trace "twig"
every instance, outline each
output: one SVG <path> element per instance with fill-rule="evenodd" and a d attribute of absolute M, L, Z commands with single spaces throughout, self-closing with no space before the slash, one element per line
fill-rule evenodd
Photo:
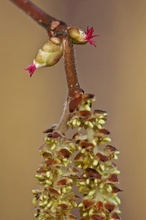
<path fill-rule="evenodd" d="M 66 30 L 67 26 L 64 22 L 57 19 L 49 15 L 38 7 L 35 4 L 28 0 L 9 0 L 12 2 L 17 6 L 20 8 L 34 20 L 40 25 L 46 29 L 49 36 L 57 36 L 63 39 L 64 53 L 64 58 L 65 70 L 68 88 L 68 93 L 63 112 L 62 116 L 58 125 L 55 129 L 63 134 L 65 134 L 68 128 L 67 124 L 68 116 L 69 118 L 69 113 L 70 95 L 76 90 L 81 90 L 79 84 L 76 70 L 74 52 L 73 45 L 70 39 L 67 34 Z"/>
<path fill-rule="evenodd" d="M 59 21 L 60 23 L 60 25 L 65 25 L 65 26 L 67 25 L 63 22 L 49 15 L 38 7 L 33 3 L 31 1 L 27 0 L 9 0 L 12 2 L 17 6 L 20 8 L 26 13 L 34 20 L 40 25 L 46 29 L 48 33 L 50 30 L 50 29 L 52 21 Z"/>
<path fill-rule="evenodd" d="M 73 45 L 71 41 L 68 37 L 66 37 L 63 39 L 64 51 L 64 60 L 66 75 L 68 87 L 69 93 L 70 94 L 75 90 L 81 89 L 80 88 L 79 83 L 78 81 L 76 68 L 75 61 Z"/>
<path fill-rule="evenodd" d="M 66 76 L 68 87 L 68 95 L 67 100 L 65 104 L 63 114 L 59 123 L 57 127 L 56 126 L 56 130 L 62 133 L 63 134 L 65 134 L 68 129 L 67 121 L 68 121 L 69 116 L 70 112 L 69 108 L 70 100 L 71 102 L 70 95 L 76 90 L 81 90 L 79 84 L 77 76 L 76 68 L 75 63 L 74 51 L 72 42 L 71 41 L 68 37 L 64 37 L 63 39 L 64 53 L 64 60 Z"/>

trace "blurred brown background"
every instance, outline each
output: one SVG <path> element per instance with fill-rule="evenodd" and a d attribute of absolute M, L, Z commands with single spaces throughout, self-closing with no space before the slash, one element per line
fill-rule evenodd
<path fill-rule="evenodd" d="M 109 114 L 108 121 L 106 126 L 111 132 L 112 144 L 118 148 L 121 152 L 119 160 L 117 162 L 118 167 L 121 171 L 120 180 L 120 187 L 125 191 L 119 195 L 122 201 L 121 207 L 123 220 L 133 220 L 146 219 L 145 209 L 146 203 L 146 136 L 145 132 L 146 124 L 146 18 L 146 0 L 139 0 L 42 0 L 44 1 L 34 0 L 34 2 L 53 16 L 65 21 L 69 24 L 76 25 L 84 29 L 88 26 L 93 26 L 96 33 L 101 35 L 96 41 L 98 46 L 95 48 L 89 44 L 85 46 L 75 46 L 79 79 L 83 89 L 88 92 L 96 94 L 97 100 L 93 108 L 106 110 Z M 30 79 L 24 70 L 27 65 L 31 63 L 37 51 L 47 39 L 47 35 L 44 29 L 42 28 L 9 1 L 3 1 L 0 7 L 0 45 L 1 49 L 0 58 L 0 98 L 1 102 L 0 109 L 0 132 L 1 136 L 0 145 L 0 219 L 5 220 L 33 220 L 33 207 L 31 203 L 32 198 L 31 189 L 36 187 L 37 181 L 34 176 L 39 164 L 42 159 L 39 155 L 38 150 L 39 146 L 43 143 L 44 136 L 42 131 L 58 121 L 61 115 L 66 94 L 66 84 L 63 66 L 63 60 L 53 67 L 41 69 L 36 72 L 34 76 Z"/>

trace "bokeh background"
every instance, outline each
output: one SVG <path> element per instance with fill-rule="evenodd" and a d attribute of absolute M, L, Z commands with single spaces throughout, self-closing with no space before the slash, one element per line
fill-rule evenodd
<path fill-rule="evenodd" d="M 145 209 L 146 203 L 146 136 L 145 132 L 146 128 L 146 12 L 146 0 L 139 0 L 38 0 L 32 1 L 38 5 L 51 15 L 65 21 L 69 24 L 76 25 L 86 30 L 87 26 L 93 26 L 96 33 L 102 35 L 96 40 L 97 44 L 96 48 L 90 45 L 80 46 L 75 46 L 79 80 L 82 87 L 86 92 L 95 93 L 97 100 L 93 108 L 106 110 L 109 114 L 108 118 L 107 127 L 111 132 L 112 144 L 118 148 L 121 152 L 119 160 L 116 162 L 121 172 L 120 179 L 120 187 L 125 191 L 119 195 L 122 201 L 121 207 L 123 220 L 131 220 L 146 219 Z M 0 157 L 0 219 L 7 220 L 33 220 L 33 207 L 31 203 L 32 197 L 31 190 L 36 187 L 37 181 L 34 176 L 39 164 L 43 160 L 39 155 L 38 149 L 43 142 L 44 136 L 42 131 L 58 121 L 62 113 L 64 101 L 66 96 L 66 82 L 63 64 L 63 58 L 55 67 L 41 69 L 36 72 L 34 76 L 30 79 L 24 70 L 27 65 L 31 63 L 37 51 L 48 38 L 44 29 L 38 25 L 30 18 L 9 1 L 3 1 L 0 7 L 0 45 L 1 49 L 0 56 Z"/>

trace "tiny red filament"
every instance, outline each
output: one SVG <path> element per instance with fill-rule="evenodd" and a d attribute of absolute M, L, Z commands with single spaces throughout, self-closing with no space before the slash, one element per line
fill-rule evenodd
<path fill-rule="evenodd" d="M 28 70 L 30 77 L 33 75 L 36 69 L 36 65 L 34 64 L 32 64 L 30 65 L 24 69 L 27 70 Z"/>
<path fill-rule="evenodd" d="M 101 36 L 99 35 L 93 35 L 94 29 L 93 27 L 89 28 L 87 26 L 87 31 L 85 33 L 86 35 L 85 40 L 87 40 L 90 44 L 95 46 L 96 48 L 96 44 L 94 40 L 91 39 L 98 36 Z"/>

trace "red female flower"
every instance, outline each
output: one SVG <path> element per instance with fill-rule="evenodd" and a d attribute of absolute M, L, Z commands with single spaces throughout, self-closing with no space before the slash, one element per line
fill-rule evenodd
<path fill-rule="evenodd" d="M 56 64 L 59 61 L 63 54 L 63 49 L 62 40 L 56 37 L 52 37 L 46 42 L 38 52 L 36 55 L 35 59 L 34 59 L 32 64 L 25 68 L 25 70 L 28 70 L 30 77 L 33 75 L 36 70 L 36 69 L 44 67 L 49 67 Z"/>
<path fill-rule="evenodd" d="M 29 65 L 29 66 L 24 69 L 27 70 L 28 70 L 30 77 L 31 77 L 37 68 L 35 64 L 33 64 Z"/>
<path fill-rule="evenodd" d="M 85 32 L 86 36 L 85 34 L 85 40 L 90 43 L 90 44 L 95 46 L 96 47 L 95 41 L 91 39 L 98 36 L 101 36 L 99 35 L 93 35 L 94 29 L 92 26 L 91 28 L 87 28 L 87 31 Z"/>

